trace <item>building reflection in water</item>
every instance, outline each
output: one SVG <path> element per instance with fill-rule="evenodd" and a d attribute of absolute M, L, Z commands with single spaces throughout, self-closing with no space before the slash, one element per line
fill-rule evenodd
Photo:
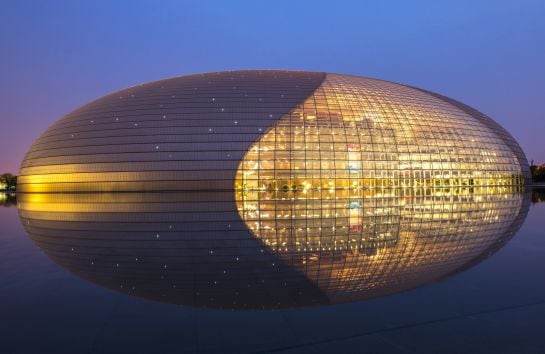
<path fill-rule="evenodd" d="M 237 191 L 235 201 L 232 192 L 215 192 L 56 194 L 18 194 L 19 215 L 32 240 L 56 263 L 80 277 L 102 286 L 132 295 L 158 301 L 198 307 L 248 309 L 302 307 L 354 301 L 395 293 L 433 282 L 473 266 L 499 249 L 517 232 L 527 213 L 531 196 L 521 193 L 519 187 L 495 186 L 496 187 L 336 189 L 333 196 L 328 189 Z"/>
<path fill-rule="evenodd" d="M 5 207 L 10 207 L 16 205 L 17 201 L 16 196 L 16 194 L 12 192 L 1 192 L 0 190 L 0 206 Z"/>

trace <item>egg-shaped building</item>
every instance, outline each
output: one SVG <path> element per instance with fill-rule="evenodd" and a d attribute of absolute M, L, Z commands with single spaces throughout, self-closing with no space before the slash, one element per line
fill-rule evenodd
<path fill-rule="evenodd" d="M 33 144 L 22 163 L 18 184 L 20 216 L 32 239 L 58 263 L 89 280 L 109 287 L 127 289 L 143 297 L 196 306 L 260 308 L 301 306 L 359 300 L 413 288 L 460 271 L 489 256 L 515 234 L 526 214 L 528 203 L 522 192 L 530 177 L 526 158 L 515 140 L 493 120 L 465 105 L 440 95 L 404 85 L 368 78 L 316 72 L 280 71 L 234 71 L 186 76 L 149 83 L 116 92 L 83 106 L 57 121 Z"/>
<path fill-rule="evenodd" d="M 520 147 L 506 131 L 488 117 L 461 103 L 428 91 L 380 80 L 328 73 L 266 70 L 262 71 L 234 71 L 193 75 L 163 80 L 128 88 L 98 99 L 66 115 L 46 130 L 31 147 L 21 166 L 17 188 L 22 192 L 69 192 L 191 190 L 288 190 L 383 188 L 518 185 L 529 179 L 528 163 Z"/>

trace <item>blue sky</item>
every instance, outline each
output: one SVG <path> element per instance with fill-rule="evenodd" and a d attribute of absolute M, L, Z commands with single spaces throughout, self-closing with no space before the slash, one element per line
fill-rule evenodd
<path fill-rule="evenodd" d="M 251 68 L 316 70 L 374 77 L 421 87 L 459 100 L 487 114 L 508 129 L 521 144 L 529 159 L 545 163 L 545 1 L 216 1 L 18 1 L 2 1 L 0 17 L 0 120 L 3 124 L 0 134 L 0 171 L 16 172 L 27 149 L 43 130 L 64 114 L 99 96 L 138 83 L 191 73 Z"/>

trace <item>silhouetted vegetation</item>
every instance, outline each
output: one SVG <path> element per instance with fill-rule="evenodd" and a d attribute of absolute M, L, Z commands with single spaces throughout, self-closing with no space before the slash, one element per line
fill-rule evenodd
<path fill-rule="evenodd" d="M 16 190 L 17 180 L 17 176 L 14 175 L 10 173 L 5 173 L 1 175 L 0 176 L 0 190 L 8 191 L 12 191 Z"/>
<path fill-rule="evenodd" d="M 530 167 L 530 168 L 532 176 L 532 179 L 534 183 L 539 182 L 537 183 L 545 182 L 545 164 L 538 165 L 534 165 L 533 160 Z"/>

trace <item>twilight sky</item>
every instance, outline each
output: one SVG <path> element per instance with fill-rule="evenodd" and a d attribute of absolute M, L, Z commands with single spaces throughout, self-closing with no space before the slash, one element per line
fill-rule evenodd
<path fill-rule="evenodd" d="M 192 73 L 238 69 L 290 69 L 325 71 L 372 77 L 408 84 L 440 93 L 468 104 L 490 116 L 512 133 L 522 146 L 529 159 L 545 163 L 545 0 L 499 1 L 460 0 L 452 1 L 257 1 L 31 1 L 2 1 L 0 9 L 0 172 L 17 172 L 25 152 L 42 131 L 63 115 L 97 97 L 139 83 Z"/>

